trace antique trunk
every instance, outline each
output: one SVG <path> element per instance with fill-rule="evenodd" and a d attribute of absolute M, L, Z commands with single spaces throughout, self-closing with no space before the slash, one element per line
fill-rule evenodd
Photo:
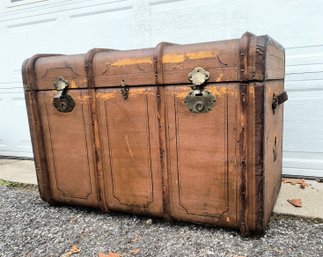
<path fill-rule="evenodd" d="M 25 94 L 40 195 L 44 201 L 55 204 L 62 203 L 97 207 L 105 211 L 121 211 L 160 217 L 170 220 L 178 220 L 211 224 L 239 229 L 242 234 L 263 232 L 268 222 L 280 188 L 282 165 L 282 147 L 283 103 L 287 98 L 284 88 L 284 49 L 268 36 L 256 36 L 247 32 L 240 39 L 185 45 L 161 43 L 155 48 L 123 51 L 106 49 L 93 49 L 83 55 L 58 55 L 48 54 L 36 55 L 25 61 L 22 68 Z"/>

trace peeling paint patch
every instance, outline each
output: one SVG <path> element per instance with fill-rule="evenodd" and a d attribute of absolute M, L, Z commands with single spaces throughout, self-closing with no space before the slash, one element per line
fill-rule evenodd
<path fill-rule="evenodd" d="M 134 96 L 141 95 L 146 93 L 146 88 L 131 88 L 130 86 L 128 94 L 130 95 L 128 96 Z"/>
<path fill-rule="evenodd" d="M 130 99 L 134 97 L 146 95 L 151 95 L 155 96 L 156 94 L 156 89 L 154 88 L 151 89 L 153 90 L 150 90 L 146 88 L 135 88 L 129 87 L 129 91 L 128 92 L 129 96 L 128 99 Z M 113 91 L 105 92 L 100 92 L 96 94 L 96 97 L 100 99 L 106 100 L 111 99 L 117 97 L 121 97 L 120 92 L 120 88 L 114 88 Z"/>
<path fill-rule="evenodd" d="M 198 52 L 192 52 L 184 54 L 167 54 L 163 56 L 162 61 L 164 63 L 178 63 L 183 62 L 186 60 L 204 59 L 207 58 L 215 58 L 213 57 L 217 54 L 213 51 L 202 51 Z"/>
<path fill-rule="evenodd" d="M 188 59 L 201 59 L 210 58 L 214 57 L 215 53 L 212 51 L 203 51 L 199 52 L 195 52 L 189 53 L 186 54 Z"/>
<path fill-rule="evenodd" d="M 209 86 L 211 87 L 206 87 L 206 89 L 210 91 L 213 95 L 218 96 L 224 95 L 227 94 L 232 94 L 235 92 L 233 91 L 229 91 L 229 89 L 225 86 L 220 87 L 218 86 Z"/>
<path fill-rule="evenodd" d="M 216 79 L 215 80 L 216 82 L 220 82 L 222 80 L 223 76 L 223 74 L 221 73 L 219 74 L 218 74 Z"/>
<path fill-rule="evenodd" d="M 117 60 L 117 61 L 110 64 L 109 65 L 114 67 L 117 66 L 117 67 L 122 66 L 134 65 L 143 64 L 153 64 L 152 57 L 145 57 L 143 58 L 128 58 Z"/>
<path fill-rule="evenodd" d="M 231 95 L 235 95 L 236 93 L 236 88 L 229 88 L 225 86 L 220 86 L 213 84 L 205 86 L 207 87 L 204 88 L 209 91 L 214 95 L 218 97 L 219 96 L 227 94 Z M 185 88 L 181 87 L 183 90 L 177 93 L 176 94 L 176 98 L 184 100 L 185 97 L 187 96 L 190 89 L 189 86 L 191 85 L 189 85 Z M 179 89 L 178 87 L 177 89 Z M 170 93 L 172 93 L 171 91 Z"/>
<path fill-rule="evenodd" d="M 77 86 L 75 82 L 75 80 L 69 80 L 69 88 L 77 88 Z"/>
<path fill-rule="evenodd" d="M 185 58 L 185 56 L 184 55 L 172 54 L 167 54 L 162 57 L 162 62 L 165 63 L 175 63 L 184 62 Z"/>
<path fill-rule="evenodd" d="M 90 98 L 91 100 L 91 96 L 89 95 L 84 95 L 80 96 L 76 96 L 78 97 L 76 99 L 81 102 L 87 102 Z"/>
<path fill-rule="evenodd" d="M 120 92 L 116 92 L 116 91 L 114 92 L 109 92 L 97 93 L 96 96 L 97 98 L 105 100 L 111 99 L 117 96 L 115 95 L 119 93 Z"/>

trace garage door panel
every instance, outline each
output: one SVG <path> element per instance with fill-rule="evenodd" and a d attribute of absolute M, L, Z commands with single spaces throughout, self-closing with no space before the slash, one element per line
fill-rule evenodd
<path fill-rule="evenodd" d="M 242 1 L 225 1 L 161 0 L 131 1 L 127 0 L 63 1 L 34 1 L 24 0 L 11 6 L 10 2 L 0 5 L 0 31 L 3 36 L 0 57 L 7 62 L 0 70 L 0 155 L 32 156 L 28 125 L 23 97 L 20 68 L 24 59 L 40 52 L 70 54 L 85 52 L 92 47 L 103 47 L 119 49 L 150 47 L 162 41 L 185 43 L 220 40 L 239 37 L 246 29 L 256 34 L 269 34 L 286 48 L 286 88 L 290 99 L 285 104 L 284 156 L 283 173 L 288 174 L 323 176 L 323 165 L 322 161 L 323 138 L 321 130 L 323 126 L 323 50 L 323 35 L 321 27 L 323 1 L 316 0 L 314 4 L 309 4 L 305 1 L 299 2 L 275 0 L 266 2 L 253 0 L 247 5 Z M 53 35 L 69 35 L 69 40 L 53 40 Z"/>
<path fill-rule="evenodd" d="M 323 135 L 322 131 L 323 123 L 323 89 L 322 91 L 318 89 L 311 91 L 293 91 L 292 88 L 289 92 L 289 100 L 285 107 L 284 147 L 284 174 L 302 175 L 323 176 Z"/>
<path fill-rule="evenodd" d="M 25 108 L 25 101 L 23 92 L 22 88 L 5 88 L 0 90 L 0 125 L 1 123 L 0 132 L 0 155 L 9 156 L 15 156 L 32 157 L 32 150 L 28 124 L 27 116 Z"/>

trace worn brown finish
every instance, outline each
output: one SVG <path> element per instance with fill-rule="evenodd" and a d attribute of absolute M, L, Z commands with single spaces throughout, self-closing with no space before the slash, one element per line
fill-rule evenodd
<path fill-rule="evenodd" d="M 37 60 L 41 58 L 53 56 L 57 56 L 58 55 L 44 54 L 38 54 L 26 60 L 23 64 L 22 68 L 23 80 L 23 84 L 25 92 L 25 96 L 28 118 L 29 125 L 34 155 L 36 173 L 38 182 L 38 186 L 41 198 L 45 201 L 50 203 L 54 203 L 51 193 L 51 187 L 49 179 L 49 174 L 46 155 L 45 154 L 43 135 L 44 135 L 42 127 L 41 127 L 39 110 L 38 106 L 39 106 L 37 99 L 37 92 L 30 88 L 37 86 L 37 82 L 35 76 L 34 69 L 34 65 Z"/>
<path fill-rule="evenodd" d="M 264 168 L 264 179 L 264 189 L 263 188 L 264 196 L 264 209 L 265 207 L 264 216 L 264 224 L 267 224 L 269 222 L 270 214 L 273 208 L 278 194 L 280 189 L 281 183 L 280 179 L 282 168 L 282 154 L 283 148 L 282 144 L 283 140 L 282 141 L 283 119 L 283 105 L 279 105 L 273 114 L 272 108 L 272 104 L 271 100 L 274 95 L 278 95 L 284 92 L 284 86 L 282 82 L 274 80 L 276 81 L 267 81 L 266 86 L 267 84 L 264 94 L 264 156 L 263 162 Z"/>
<path fill-rule="evenodd" d="M 132 88 L 129 94 L 129 99 L 125 100 L 120 96 L 119 92 L 113 89 L 103 89 L 97 91 L 98 112 L 100 119 L 99 121 L 103 159 L 107 199 L 107 205 L 110 210 L 117 210 L 130 211 L 158 215 L 162 215 L 162 200 L 160 163 L 159 140 L 157 118 L 156 91 L 156 87 L 141 87 L 139 88 Z"/>
<path fill-rule="evenodd" d="M 25 61 L 22 68 L 27 108 L 40 193 L 43 200 L 52 203 L 66 203 L 97 207 L 105 211 L 121 211 L 162 217 L 167 220 L 180 220 L 211 224 L 239 229 L 242 234 L 265 231 L 279 190 L 282 165 L 282 136 L 284 89 L 284 48 L 267 36 L 258 37 L 246 32 L 240 39 L 187 45 L 180 45 L 162 42 L 154 48 L 122 51 L 96 48 L 83 55 L 37 55 Z M 75 108 L 69 112 L 56 109 L 52 103 L 54 96 L 58 94 L 53 81 L 62 76 L 68 83 L 68 88 L 59 94 L 75 101 Z M 189 73 L 199 66 L 210 74 L 201 86 L 192 84 L 188 77 Z M 195 91 L 199 112 L 190 111 L 185 101 L 193 85 Z M 213 100 L 212 108 L 203 109 L 203 94 L 195 90 L 204 90 L 204 95 L 209 94 Z"/>
<path fill-rule="evenodd" d="M 52 99 L 55 93 L 52 91 L 38 91 L 37 95 L 39 106 L 41 110 L 41 117 L 44 134 L 45 151 L 48 163 L 49 175 L 52 191 L 52 196 L 55 201 L 68 203 L 72 201 L 78 204 L 93 206 L 97 206 L 96 180 L 94 165 L 95 162 L 92 144 L 93 137 L 92 136 L 90 119 L 91 113 L 89 103 L 88 92 L 80 90 L 75 90 L 70 93 L 76 101 L 76 106 L 73 112 L 61 114 L 56 109 L 52 107 Z"/>
<path fill-rule="evenodd" d="M 86 78 L 84 60 L 84 55 L 77 55 L 67 56 L 62 55 L 58 56 L 54 56 L 46 58 L 40 58 L 35 62 L 34 71 L 35 78 L 38 82 L 32 88 L 39 90 L 53 89 L 53 81 L 57 78 L 57 74 L 63 77 L 70 82 L 69 88 L 86 88 L 88 87 Z"/>
<path fill-rule="evenodd" d="M 94 164 L 96 172 L 96 183 L 97 187 L 98 203 L 101 210 L 108 212 L 108 208 L 106 206 L 105 189 L 103 175 L 103 166 L 101 157 L 100 153 L 101 149 L 99 134 L 98 120 L 99 120 L 97 112 L 96 113 L 97 108 L 96 93 L 94 89 L 93 91 L 94 85 L 93 57 L 98 53 L 101 52 L 113 51 L 110 49 L 94 48 L 89 50 L 85 56 L 85 68 L 87 84 L 89 89 L 90 89 L 89 94 L 91 101 L 90 100 L 92 131 L 94 140 L 91 142 L 95 152 L 95 162 Z"/>
<path fill-rule="evenodd" d="M 168 126 L 167 135 L 167 149 L 170 175 L 171 205 L 171 211 L 175 219 L 199 222 L 216 223 L 227 226 L 237 226 L 237 189 L 237 180 L 240 172 L 236 152 L 239 147 L 238 140 L 236 133 L 238 124 L 237 120 L 238 116 L 237 112 L 239 83 L 220 83 L 218 84 L 210 84 L 206 87 L 217 97 L 217 104 L 213 111 L 203 114 L 188 112 L 183 100 L 189 85 L 166 87 L 167 122 Z"/>

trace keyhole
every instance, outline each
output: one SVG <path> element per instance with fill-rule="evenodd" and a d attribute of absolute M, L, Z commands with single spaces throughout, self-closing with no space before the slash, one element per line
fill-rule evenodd
<path fill-rule="evenodd" d="M 199 102 L 199 103 L 196 104 L 195 107 L 197 111 L 202 112 L 203 111 L 205 107 L 204 104 Z"/>
<path fill-rule="evenodd" d="M 65 102 L 61 102 L 60 104 L 60 108 L 65 111 L 67 107 L 67 104 Z"/>

